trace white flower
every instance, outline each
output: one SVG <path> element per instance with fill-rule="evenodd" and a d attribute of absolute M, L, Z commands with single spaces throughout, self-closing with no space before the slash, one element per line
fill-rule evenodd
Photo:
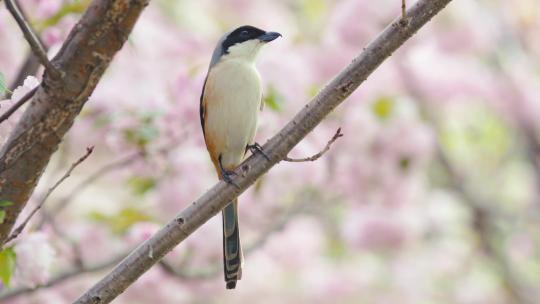
<path fill-rule="evenodd" d="M 16 103 L 29 92 L 37 86 L 40 82 L 33 76 L 29 76 L 25 79 L 23 84 L 15 89 L 10 99 L 6 100 L 0 100 L 0 115 L 4 113 Z M 20 117 L 24 111 L 24 109 L 19 109 L 14 113 L 5 121 L 0 124 L 0 144 L 3 144 L 6 139 Z"/>
<path fill-rule="evenodd" d="M 42 284 L 46 283 L 50 276 L 52 265 L 56 258 L 56 252 L 49 242 L 47 235 L 41 232 L 36 232 L 25 236 L 18 241 L 14 248 L 16 255 L 16 261 L 15 278 L 18 283 L 32 288 Z"/>

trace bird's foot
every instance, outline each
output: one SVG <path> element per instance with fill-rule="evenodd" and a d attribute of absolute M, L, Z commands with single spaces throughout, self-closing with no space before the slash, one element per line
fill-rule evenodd
<path fill-rule="evenodd" d="M 230 170 L 226 170 L 222 168 L 222 177 L 225 182 L 234 186 L 238 189 L 240 188 L 238 184 L 232 178 L 238 174 L 234 171 Z"/>
<path fill-rule="evenodd" d="M 259 153 L 269 161 L 270 161 L 270 157 L 264 152 L 261 145 L 255 142 L 256 143 L 254 143 L 250 145 L 249 144 L 246 146 L 246 150 L 249 150 L 252 154 Z"/>

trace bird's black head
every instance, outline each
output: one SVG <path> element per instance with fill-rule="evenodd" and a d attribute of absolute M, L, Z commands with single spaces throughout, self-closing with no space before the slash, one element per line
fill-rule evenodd
<path fill-rule="evenodd" d="M 257 39 L 262 42 L 268 42 L 272 41 L 281 36 L 281 34 L 274 32 L 267 32 L 258 28 L 249 25 L 245 25 L 238 28 L 229 33 L 222 43 L 222 49 L 224 53 L 228 53 L 228 48 L 236 44 L 251 40 Z"/>

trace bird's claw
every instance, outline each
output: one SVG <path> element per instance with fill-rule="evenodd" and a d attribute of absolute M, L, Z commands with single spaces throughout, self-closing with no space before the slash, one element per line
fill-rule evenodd
<path fill-rule="evenodd" d="M 246 146 L 246 149 L 250 151 L 252 154 L 259 153 L 269 161 L 270 161 L 270 157 L 264 152 L 262 146 L 259 144 L 255 142 L 255 143 Z"/>

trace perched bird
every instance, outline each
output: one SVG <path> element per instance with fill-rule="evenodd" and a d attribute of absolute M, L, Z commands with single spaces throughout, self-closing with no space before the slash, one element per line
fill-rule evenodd
<path fill-rule="evenodd" d="M 253 142 L 257 126 L 258 112 L 261 107 L 262 93 L 260 76 L 255 65 L 255 60 L 259 51 L 263 45 L 281 36 L 278 32 L 267 32 L 252 26 L 245 25 L 225 34 L 218 43 L 213 53 L 208 72 L 204 84 L 200 101 L 200 115 L 205 143 L 219 178 L 232 184 L 232 177 L 234 170 L 243 160 L 247 150 L 263 152 L 258 145 Z M 237 200 L 233 200 L 222 210 L 223 230 L 223 237 L 224 273 L 227 289 L 235 289 L 237 280 L 241 279 L 243 258 L 239 237 Z"/>

